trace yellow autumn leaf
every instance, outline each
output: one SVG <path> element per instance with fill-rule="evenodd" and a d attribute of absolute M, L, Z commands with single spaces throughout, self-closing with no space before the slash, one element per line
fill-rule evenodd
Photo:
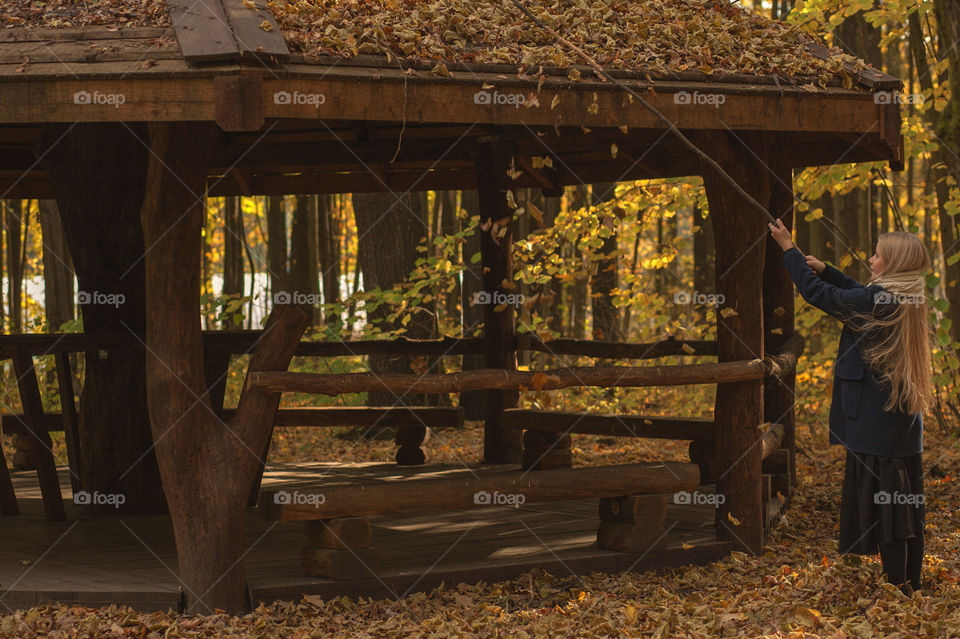
<path fill-rule="evenodd" d="M 738 313 L 735 309 L 731 308 L 723 308 L 720 313 L 723 318 L 737 317 Z"/>
<path fill-rule="evenodd" d="M 728 520 L 735 526 L 740 526 L 741 524 L 739 520 L 735 517 L 733 516 L 731 512 L 728 511 L 727 516 Z"/>

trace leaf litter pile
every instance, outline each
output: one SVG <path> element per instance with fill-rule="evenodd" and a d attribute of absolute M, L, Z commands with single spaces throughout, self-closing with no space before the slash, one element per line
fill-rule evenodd
<path fill-rule="evenodd" d="M 521 0 L 534 15 L 608 69 L 634 71 L 657 77 L 686 72 L 710 75 L 745 74 L 779 78 L 788 83 L 805 82 L 823 86 L 839 77 L 847 87 L 852 83 L 844 64 L 863 69 L 863 62 L 832 48 L 824 60 L 810 53 L 809 47 L 823 44 L 797 27 L 768 19 L 727 0 Z M 454 64 L 494 63 L 516 66 L 521 75 L 539 73 L 544 69 L 566 73 L 571 80 L 579 80 L 584 62 L 519 11 L 510 0 L 304 0 L 296 1 L 272 0 L 268 3 L 291 50 L 310 56 L 350 57 L 360 55 L 383 57 L 385 66 L 428 64 L 437 75 L 449 75 Z M 163 0 L 4 0 L 0 5 L 0 24 L 8 27 L 171 26 Z M 263 0 L 242 2 L 250 10 L 263 14 Z"/>
<path fill-rule="evenodd" d="M 72 27 L 97 26 L 110 28 L 129 27 L 161 27 L 170 26 L 166 4 L 161 0 L 1 0 L 0 5 L 0 27 L 12 28 L 20 27 L 67 28 Z"/>
<path fill-rule="evenodd" d="M 778 76 L 788 81 L 801 77 L 816 78 L 821 84 L 843 71 L 843 63 L 857 64 L 853 58 L 835 49 L 826 61 L 811 54 L 807 46 L 821 44 L 797 27 L 770 20 L 724 0 L 637 0 L 614 2 L 603 0 L 523 0 L 522 4 L 546 24 L 607 68 L 645 72 L 655 76 L 690 71 Z M 310 54 L 348 56 L 362 54 L 437 61 L 436 73 L 444 71 L 443 61 L 513 64 L 529 74 L 543 66 L 563 69 L 584 63 L 506 0 L 437 0 L 433 1 L 371 0 L 363 2 L 269 2 L 291 49 Z M 570 71 L 571 79 L 579 79 L 578 72 Z"/>
<path fill-rule="evenodd" d="M 665 569 L 658 572 L 578 575 L 531 571 L 511 581 L 489 584 L 447 584 L 427 593 L 415 593 L 398 600 L 307 596 L 298 601 L 263 604 L 247 615 L 188 616 L 164 613 L 138 613 L 126 607 L 43 606 L 0 617 L 0 636 L 4 639 L 40 637 L 127 638 L 155 639 L 237 637 L 251 638 L 348 636 L 359 637 L 719 637 L 953 637 L 960 626 L 960 520 L 956 477 L 960 471 L 958 440 L 928 428 L 925 445 L 927 521 L 924 578 L 927 588 L 909 598 L 879 578 L 879 557 L 838 556 L 836 534 L 844 451 L 827 445 L 822 423 L 805 408 L 797 434 L 799 487 L 783 519 L 774 530 L 761 557 L 737 552 L 713 564 Z M 658 440 L 615 440 L 575 435 L 575 465 L 593 465 L 656 459 L 686 459 L 683 443 Z M 368 460 L 389 454 L 394 445 L 389 440 L 350 441 L 324 428 L 325 435 L 311 459 Z M 433 461 L 475 460 L 483 427 L 474 423 L 470 428 L 438 430 L 429 451 Z"/>

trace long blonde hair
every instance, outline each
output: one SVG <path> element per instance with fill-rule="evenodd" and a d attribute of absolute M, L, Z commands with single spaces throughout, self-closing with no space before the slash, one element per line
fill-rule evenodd
<path fill-rule="evenodd" d="M 927 302 L 925 292 L 924 272 L 931 268 L 931 259 L 923 243 L 914 235 L 904 232 L 889 232 L 878 237 L 876 252 L 883 261 L 883 270 L 868 282 L 882 287 L 887 291 L 877 294 L 873 314 L 868 316 L 858 315 L 857 329 L 868 332 L 874 339 L 864 340 L 863 354 L 866 362 L 891 389 L 891 395 L 883 410 L 901 409 L 908 413 L 923 413 L 930 405 L 933 391 Z"/>

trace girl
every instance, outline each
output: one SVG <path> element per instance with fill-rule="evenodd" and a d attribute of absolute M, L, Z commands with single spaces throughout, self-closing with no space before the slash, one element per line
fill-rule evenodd
<path fill-rule="evenodd" d="M 866 287 L 812 256 L 804 256 L 793 244 L 790 231 L 779 221 L 769 226 L 772 237 L 784 251 L 783 262 L 803 299 L 844 323 L 834 369 L 834 381 L 829 423 L 829 443 L 845 445 L 847 452 L 840 516 L 839 553 L 880 554 L 887 579 L 907 594 L 921 588 L 921 573 L 924 550 L 924 516 L 922 456 L 922 414 L 930 404 L 932 387 L 924 277 L 932 262 L 920 239 L 903 231 L 880 235 L 874 255 L 870 258 L 871 278 Z"/>

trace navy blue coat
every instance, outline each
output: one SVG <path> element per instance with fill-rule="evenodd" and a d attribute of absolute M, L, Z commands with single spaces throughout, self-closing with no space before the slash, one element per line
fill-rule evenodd
<path fill-rule="evenodd" d="M 906 413 L 900 410 L 884 411 L 883 407 L 890 397 L 890 386 L 878 384 L 873 371 L 865 364 L 861 349 L 865 333 L 856 331 L 845 322 L 841 334 L 838 352 L 835 362 L 832 401 L 829 420 L 830 443 L 843 445 L 853 452 L 894 457 L 904 457 L 914 455 L 922 451 L 922 415 Z M 801 296 L 812 305 L 841 321 L 847 320 L 852 312 L 871 313 L 881 312 L 875 304 L 876 294 L 886 291 L 878 285 L 863 286 L 830 265 L 818 276 L 806 263 L 804 254 L 794 246 L 783 253 L 783 263 L 796 285 Z"/>

